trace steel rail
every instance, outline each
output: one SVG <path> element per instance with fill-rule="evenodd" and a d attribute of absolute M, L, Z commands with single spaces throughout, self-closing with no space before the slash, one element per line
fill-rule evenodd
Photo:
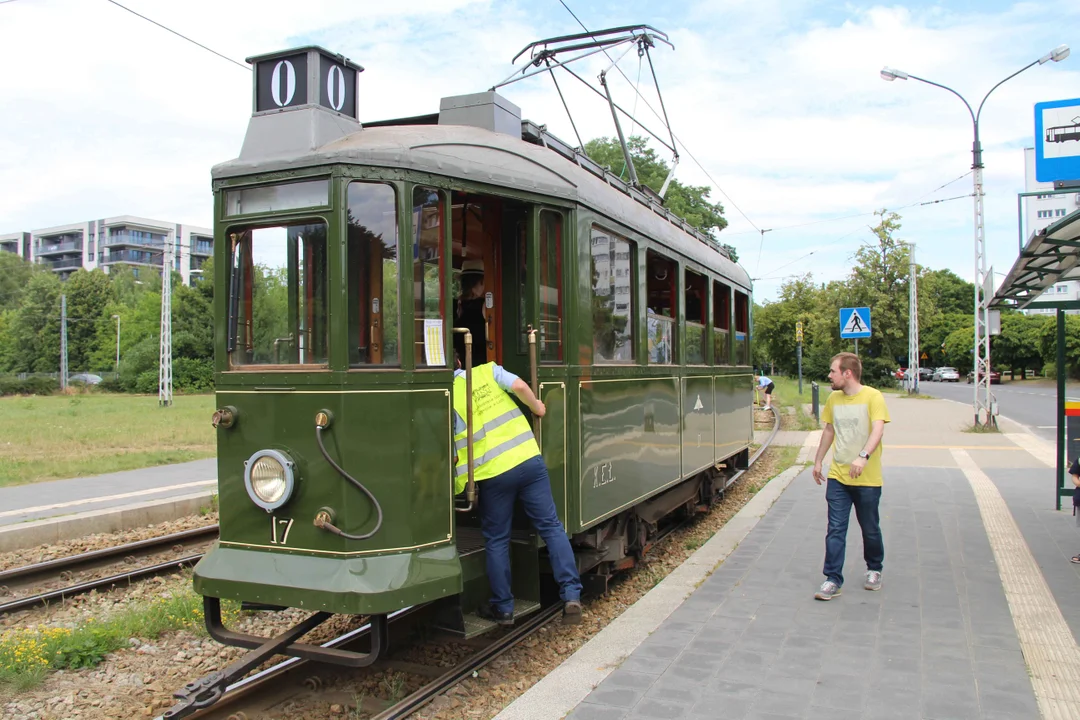
<path fill-rule="evenodd" d="M 220 699 L 212 705 L 201 709 L 187 716 L 191 720 L 201 720 L 224 715 L 246 717 L 240 713 L 229 713 L 229 709 L 232 705 L 257 692 L 275 684 L 285 675 L 296 671 L 312 662 L 303 658 L 290 657 L 282 661 L 241 679 L 228 686 Z M 324 648 L 336 648 L 361 639 L 369 634 L 371 627 L 370 623 L 365 624 L 319 645 Z M 406 607 L 388 614 L 387 619 L 392 623 L 402 620 L 426 606 L 422 605 Z M 156 720 L 162 720 L 160 714 Z"/>
<path fill-rule="evenodd" d="M 176 570 L 196 563 L 203 557 L 202 553 L 186 557 L 128 571 L 106 577 L 77 584 L 63 588 L 18 599 L 0 605 L 0 615 L 47 604 L 55 600 L 61 600 L 97 589 L 121 584 L 127 582 Z"/>
<path fill-rule="evenodd" d="M 218 524 L 205 527 L 192 529 L 162 536 L 42 562 L 16 568 L 0 572 L 0 586 L 15 579 L 44 574 L 54 574 L 81 565 L 148 550 L 159 546 L 168 545 L 218 534 Z"/>
<path fill-rule="evenodd" d="M 542 610 L 508 633 L 430 683 L 421 688 L 398 703 L 375 716 L 372 720 L 400 720 L 407 717 L 445 691 L 471 676 L 473 672 L 483 667 L 537 631 L 557 616 L 563 607 L 560 602 Z"/>

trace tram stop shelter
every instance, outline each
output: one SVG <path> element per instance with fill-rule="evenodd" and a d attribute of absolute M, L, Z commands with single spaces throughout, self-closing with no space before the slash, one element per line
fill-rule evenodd
<path fill-rule="evenodd" d="M 1057 348 L 1056 363 L 1057 376 L 1056 463 L 1055 507 L 1060 510 L 1062 496 L 1071 495 L 1072 487 L 1066 487 L 1066 413 L 1065 310 L 1080 310 L 1080 300 L 1050 300 L 1039 297 L 1046 289 L 1063 280 L 1080 280 L 1080 209 L 1032 234 L 1021 248 L 1018 258 L 990 302 L 991 309 L 1052 309 L 1056 311 Z"/>

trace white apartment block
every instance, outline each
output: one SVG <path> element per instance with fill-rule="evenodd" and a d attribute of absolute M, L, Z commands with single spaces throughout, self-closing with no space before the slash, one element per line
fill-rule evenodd
<path fill-rule="evenodd" d="M 15 252 L 25 259 L 49 267 L 63 279 L 79 268 L 92 269 L 100 268 L 107 273 L 112 265 L 123 264 L 131 266 L 137 278 L 142 272 L 160 276 L 166 247 L 171 246 L 173 254 L 173 270 L 181 274 L 184 284 L 188 285 L 202 276 L 202 266 L 213 252 L 213 233 L 211 229 L 125 215 L 58 226 L 26 232 L 0 234 L 0 251 Z"/>
<path fill-rule="evenodd" d="M 1034 192 L 1046 189 L 1047 193 L 1024 198 L 1025 227 L 1028 236 L 1041 231 L 1054 222 L 1080 209 L 1080 193 L 1049 194 L 1054 190 L 1051 182 L 1036 182 L 1035 177 L 1035 148 L 1025 148 L 1025 192 Z M 1055 301 L 1060 300 L 1080 300 L 1080 281 L 1066 280 L 1049 287 L 1040 295 L 1039 300 Z M 1033 309 L 1023 311 L 1027 314 L 1055 314 L 1054 309 Z M 1080 311 L 1068 310 L 1067 314 L 1076 314 Z"/>

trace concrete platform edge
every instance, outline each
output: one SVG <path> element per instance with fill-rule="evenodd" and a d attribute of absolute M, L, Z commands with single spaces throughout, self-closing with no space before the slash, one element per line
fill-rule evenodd
<path fill-rule="evenodd" d="M 210 489 L 180 496 L 88 512 L 27 522 L 0 527 L 0 553 L 55 543 L 96 533 L 115 532 L 163 522 L 198 513 L 200 509 L 209 505 L 215 491 Z"/>
<path fill-rule="evenodd" d="M 494 720 L 560 720 L 576 707 L 692 594 L 699 584 L 721 564 L 765 514 L 805 466 L 796 464 L 773 478 L 707 542 L 662 581 L 550 673 L 497 715 Z"/>

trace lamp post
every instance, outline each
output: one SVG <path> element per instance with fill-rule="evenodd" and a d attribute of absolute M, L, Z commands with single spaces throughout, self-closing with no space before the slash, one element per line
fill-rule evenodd
<path fill-rule="evenodd" d="M 980 411 L 985 411 L 986 426 L 994 423 L 990 399 L 989 374 L 990 369 L 989 324 L 989 294 L 993 289 L 993 282 L 987 279 L 984 227 L 983 200 L 983 172 L 982 151 L 979 133 L 979 122 L 984 104 L 992 92 L 1004 83 L 1029 68 L 1051 61 L 1058 62 L 1068 57 L 1070 51 L 1068 45 L 1060 45 L 1049 53 L 1025 66 L 996 84 L 986 93 L 975 112 L 963 96 L 947 86 L 886 66 L 879 74 L 886 81 L 913 79 L 946 90 L 960 99 L 967 109 L 973 123 L 972 168 L 973 173 L 975 277 L 974 306 L 975 325 L 974 332 L 974 397 L 973 401 L 975 426 L 980 423 Z"/>
<path fill-rule="evenodd" d="M 117 328 L 116 358 L 115 370 L 118 374 L 118 369 L 120 357 L 120 315 L 115 314 L 111 317 L 116 320 Z"/>

